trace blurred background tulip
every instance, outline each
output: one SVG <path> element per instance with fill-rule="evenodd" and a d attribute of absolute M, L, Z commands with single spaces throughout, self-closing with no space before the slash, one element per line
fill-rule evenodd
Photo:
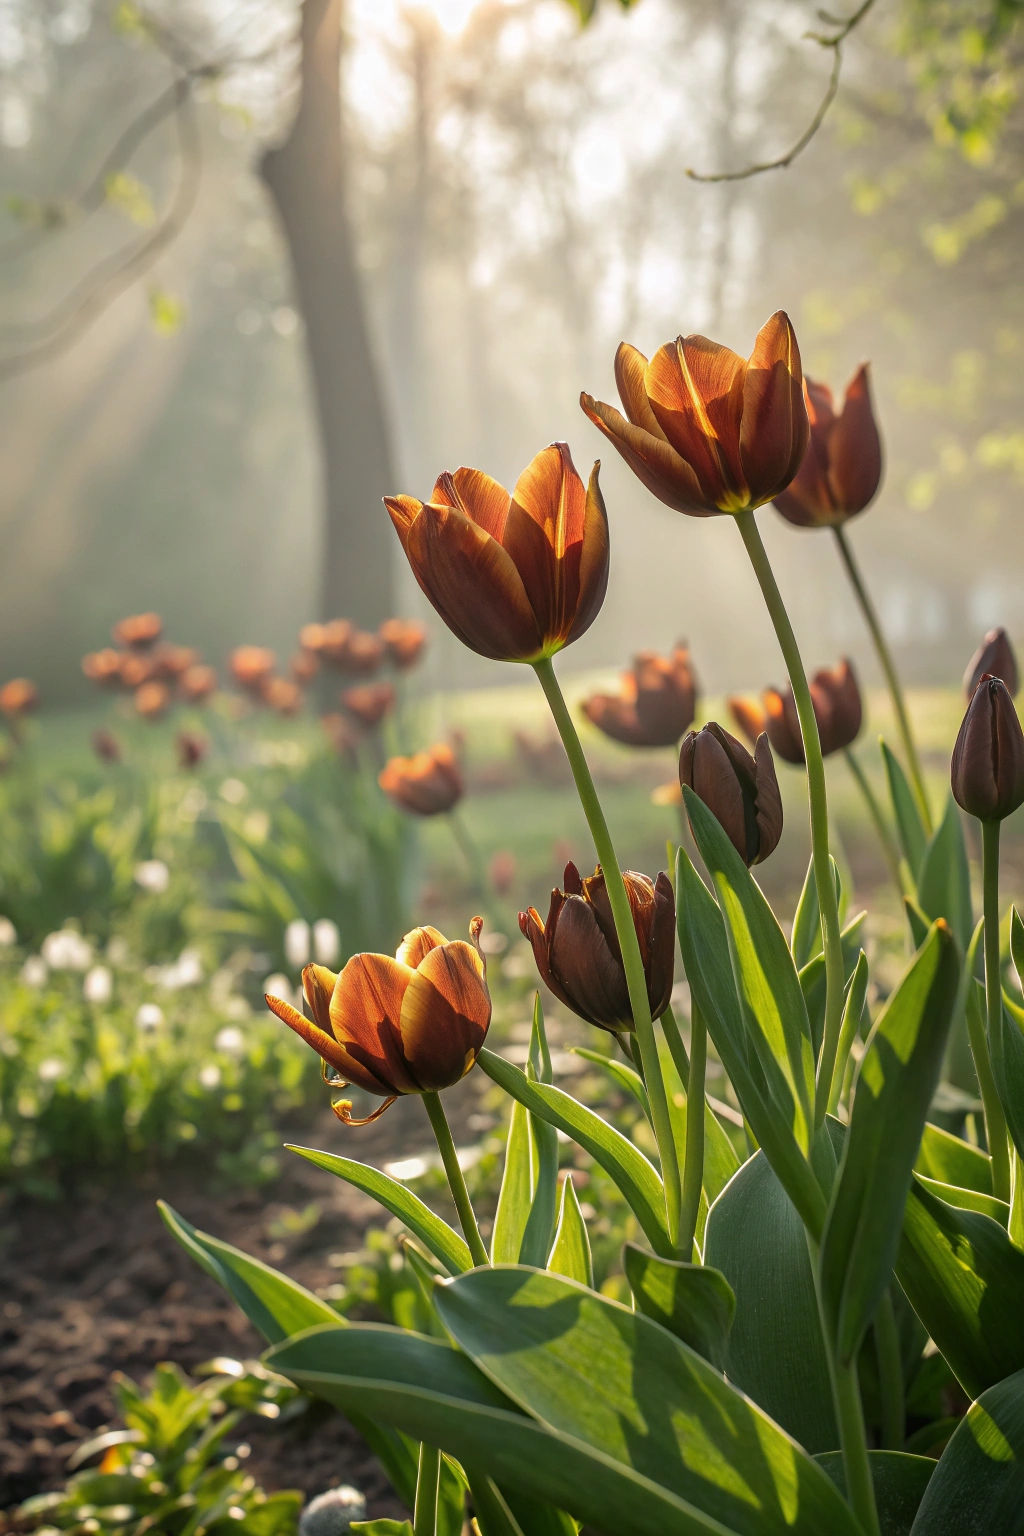
<path fill-rule="evenodd" d="M 113 625 L 112 636 L 116 644 L 135 650 L 145 650 L 154 645 L 163 632 L 163 624 L 159 614 L 149 612 L 124 618 Z"/>
<path fill-rule="evenodd" d="M 594 694 L 584 700 L 582 707 L 586 718 L 606 735 L 627 745 L 647 747 L 674 746 L 694 720 L 697 697 L 697 686 L 687 646 L 680 641 L 667 659 L 649 650 L 639 653 L 630 672 L 624 673 L 619 694 Z"/>
<path fill-rule="evenodd" d="M 805 385 L 810 434 L 807 451 L 797 472 L 787 488 L 774 498 L 775 506 L 790 523 L 805 527 L 837 526 L 865 509 L 876 496 L 882 475 L 882 455 L 881 442 L 872 407 L 868 364 L 863 364 L 847 387 L 842 412 L 834 413 L 832 392 L 826 384 L 806 378 Z"/>
<path fill-rule="evenodd" d="M 403 809 L 420 816 L 431 816 L 450 811 L 464 795 L 464 784 L 453 749 L 446 743 L 439 743 L 427 749 L 407 757 L 399 756 L 391 758 L 380 773 L 378 781 L 385 794 Z"/>
<path fill-rule="evenodd" d="M 1011 696 L 1016 696 L 1019 689 L 1019 676 L 1014 650 L 1005 629 L 1001 626 L 987 631 L 982 643 L 969 663 L 964 676 L 963 684 L 965 695 L 969 701 L 983 676 L 988 675 L 999 678 L 1004 684 Z"/>
<path fill-rule="evenodd" d="M 348 714 L 369 730 L 378 726 L 395 705 L 395 690 L 391 683 L 382 682 L 353 687 L 343 691 L 340 696 L 341 702 Z"/>

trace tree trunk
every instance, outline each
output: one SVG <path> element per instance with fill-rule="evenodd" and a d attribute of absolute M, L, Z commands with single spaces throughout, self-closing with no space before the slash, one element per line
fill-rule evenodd
<path fill-rule="evenodd" d="M 261 173 L 276 205 L 289 248 L 299 306 L 303 316 L 316 403 L 323 470 L 324 532 L 320 609 L 322 618 L 347 617 L 369 628 L 394 611 L 392 569 L 395 539 L 380 497 L 399 488 L 393 475 L 387 416 L 372 354 L 345 200 L 345 171 L 340 82 L 343 0 L 304 0 L 302 15 L 301 105 L 287 141 L 264 156 Z"/>

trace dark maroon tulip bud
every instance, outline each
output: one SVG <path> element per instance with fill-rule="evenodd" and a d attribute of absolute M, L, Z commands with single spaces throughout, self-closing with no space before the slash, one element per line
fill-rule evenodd
<path fill-rule="evenodd" d="M 984 821 L 1001 821 L 1024 803 L 1024 735 L 1011 697 L 1003 681 L 995 677 L 983 676 L 970 701 L 954 747 L 951 763 L 951 788 L 957 803 L 970 814 Z"/>
<path fill-rule="evenodd" d="M 530 940 L 541 978 L 558 999 L 585 1021 L 616 1033 L 634 1028 L 626 977 L 603 873 L 599 865 L 593 876 L 582 880 L 574 863 L 565 865 L 564 890 L 553 889 L 547 920 L 543 922 L 535 907 L 519 914 L 520 931 Z M 668 1005 L 673 985 L 675 933 L 675 904 L 671 884 L 663 872 L 654 883 L 646 875 L 627 871 L 623 875 L 643 962 L 652 1017 L 659 1018 Z"/>
<path fill-rule="evenodd" d="M 681 745 L 679 772 L 681 787 L 690 787 L 716 817 L 748 867 L 764 861 L 778 844 L 783 826 L 782 803 L 768 736 L 758 736 L 753 757 L 737 739 L 714 721 L 698 732 L 689 732 Z"/>
<path fill-rule="evenodd" d="M 1000 679 L 1013 697 L 1017 694 L 1019 687 L 1018 671 L 1014 652 L 1004 627 L 998 627 L 987 632 L 982 643 L 971 660 L 964 675 L 964 691 L 969 701 L 980 681 L 986 674 Z"/>
<path fill-rule="evenodd" d="M 850 746 L 860 732 L 863 718 L 862 702 L 855 674 L 849 659 L 844 659 L 832 669 L 822 668 L 810 678 L 809 689 L 817 723 L 822 754 L 826 756 Z M 791 686 L 788 682 L 784 691 L 771 687 L 764 691 L 765 727 L 773 750 L 787 762 L 801 765 L 805 761 L 800 723 Z"/>

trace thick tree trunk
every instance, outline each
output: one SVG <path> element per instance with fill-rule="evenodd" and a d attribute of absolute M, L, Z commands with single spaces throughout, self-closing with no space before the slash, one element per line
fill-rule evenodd
<path fill-rule="evenodd" d="M 374 626 L 393 611 L 393 533 L 380 497 L 397 489 L 392 469 L 387 417 L 372 355 L 345 201 L 345 171 L 340 82 L 343 0 L 303 0 L 301 104 L 288 140 L 264 156 L 261 173 L 276 205 L 288 244 L 312 372 L 322 453 L 325 517 L 320 617 L 348 617 L 364 626 Z"/>

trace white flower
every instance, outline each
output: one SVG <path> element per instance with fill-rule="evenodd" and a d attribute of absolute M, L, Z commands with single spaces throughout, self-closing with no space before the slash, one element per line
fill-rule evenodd
<path fill-rule="evenodd" d="M 319 919 L 313 925 L 313 948 L 317 963 L 331 968 L 338 960 L 340 953 L 340 932 L 336 923 L 329 919 Z"/>
<path fill-rule="evenodd" d="M 50 934 L 44 939 L 41 948 L 42 958 L 52 970 L 87 970 L 92 960 L 93 951 L 91 945 L 75 929 L 65 928 Z"/>
<path fill-rule="evenodd" d="M 284 947 L 286 958 L 289 964 L 297 969 L 306 965 L 310 957 L 310 931 L 309 924 L 300 918 L 287 923 L 284 935 Z"/>
<path fill-rule="evenodd" d="M 203 979 L 202 963 L 198 950 L 189 948 L 183 951 L 176 962 L 172 965 L 158 969 L 156 977 L 157 984 L 168 991 L 198 985 Z"/>
<path fill-rule="evenodd" d="M 114 968 L 121 968 L 127 965 L 130 959 L 130 950 L 126 940 L 120 936 L 116 936 L 108 942 L 106 953 L 108 961 Z"/>
<path fill-rule="evenodd" d="M 91 968 L 86 975 L 83 986 L 83 992 L 86 1000 L 91 1003 L 98 1004 L 106 1004 L 112 999 L 113 981 L 112 973 L 108 967 L 101 965 L 96 965 Z"/>
<path fill-rule="evenodd" d="M 0 947 L 12 947 L 17 941 L 17 934 L 14 925 L 8 917 L 4 916 L 0 916 Z"/>
<path fill-rule="evenodd" d="M 226 1026 L 219 1031 L 215 1037 L 214 1045 L 217 1050 L 225 1054 L 239 1054 L 244 1050 L 245 1038 L 242 1031 L 234 1026 Z"/>
<path fill-rule="evenodd" d="M 170 874 L 168 867 L 164 862 L 158 859 L 151 859 L 140 863 L 135 867 L 134 874 L 135 882 L 144 890 L 153 894 L 162 894 L 168 889 Z"/>
<path fill-rule="evenodd" d="M 21 978 L 28 985 L 34 988 L 40 988 L 46 985 L 49 973 L 49 968 L 41 956 L 33 955 L 26 960 L 21 971 Z"/>
<path fill-rule="evenodd" d="M 38 1066 L 38 1076 L 44 1082 L 53 1082 L 63 1076 L 67 1069 L 65 1062 L 57 1058 L 45 1058 Z"/>
<path fill-rule="evenodd" d="M 198 1081 L 203 1088 L 212 1091 L 220 1085 L 221 1079 L 221 1070 L 216 1064 L 210 1063 L 201 1067 L 198 1073 Z"/>
<path fill-rule="evenodd" d="M 276 972 L 265 979 L 262 990 L 266 994 L 284 1001 L 290 1004 L 294 1004 L 294 999 L 292 987 L 288 977 Z"/>
<path fill-rule="evenodd" d="M 164 1021 L 164 1015 L 162 1010 L 156 1003 L 145 1003 L 140 1006 L 135 1017 L 135 1024 L 141 1033 L 152 1033 L 161 1027 Z"/>

